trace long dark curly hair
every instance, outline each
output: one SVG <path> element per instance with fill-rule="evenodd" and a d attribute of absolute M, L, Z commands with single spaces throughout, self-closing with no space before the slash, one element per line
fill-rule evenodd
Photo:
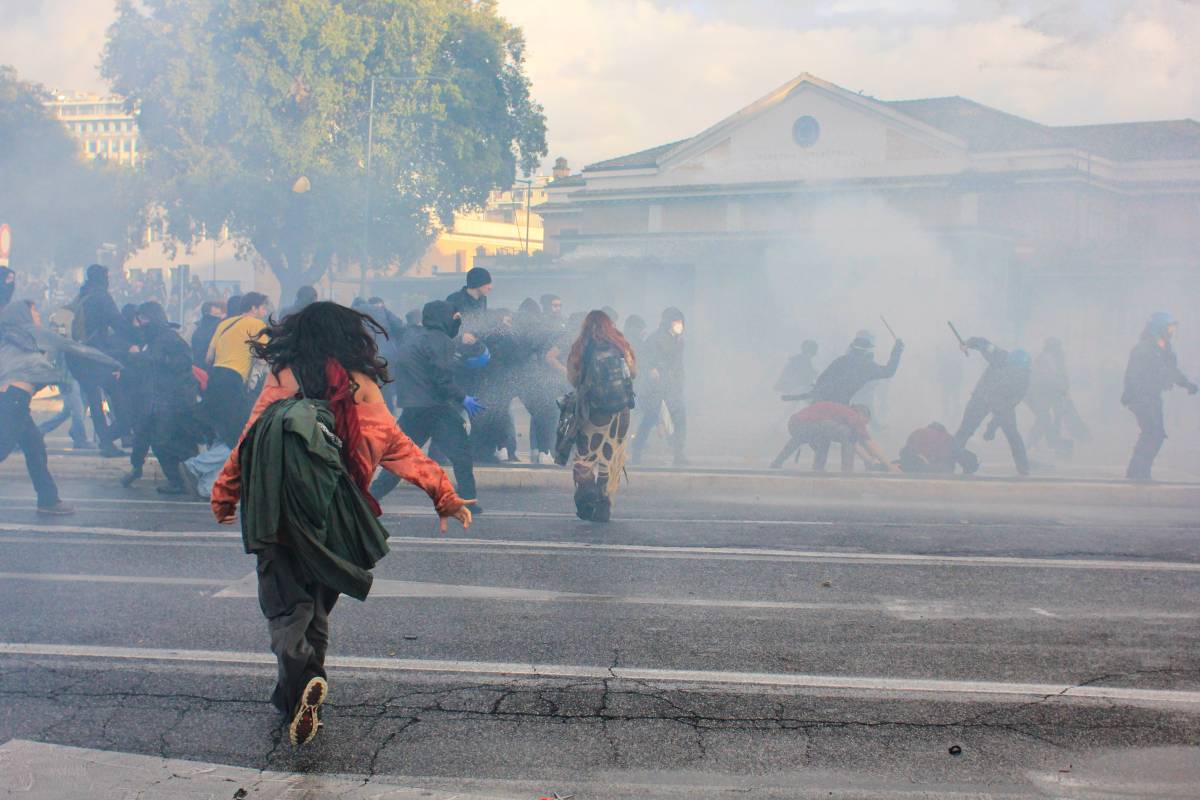
<path fill-rule="evenodd" d="M 267 338 L 265 342 L 250 340 L 250 347 L 255 356 L 265 361 L 276 376 L 285 368 L 290 368 L 308 397 L 324 398 L 327 392 L 326 365 L 328 359 L 334 359 L 349 373 L 362 373 L 379 383 L 391 382 L 387 361 L 379 356 L 374 335 L 388 333 L 368 315 L 330 301 L 313 303 L 279 321 L 272 318 L 266 330 Z"/>

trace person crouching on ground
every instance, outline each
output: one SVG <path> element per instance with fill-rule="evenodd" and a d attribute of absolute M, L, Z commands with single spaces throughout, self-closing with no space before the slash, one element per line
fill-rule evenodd
<path fill-rule="evenodd" d="M 978 457 L 971 451 L 958 447 L 954 438 L 941 423 L 935 421 L 927 426 L 913 431 L 908 438 L 899 455 L 898 465 L 902 471 L 907 473 L 954 474 L 957 468 L 961 467 L 964 475 L 971 475 L 978 471 L 979 465 Z"/>
<path fill-rule="evenodd" d="M 806 444 L 814 449 L 813 471 L 824 472 L 831 443 L 841 445 L 841 468 L 843 472 L 852 472 L 856 455 L 859 455 L 872 471 L 889 471 L 888 466 L 881 451 L 870 437 L 868 426 L 871 417 L 870 410 L 864 405 L 849 405 L 828 401 L 821 401 L 810 405 L 793 415 L 789 421 L 790 439 L 771 464 L 771 469 L 780 469 L 787 460 Z"/>
<path fill-rule="evenodd" d="M 378 466 L 422 488 L 433 500 L 443 533 L 451 516 L 468 528 L 473 518 L 467 504 L 454 491 L 444 471 L 421 452 L 395 424 L 378 385 L 389 380 L 387 366 L 378 355 L 368 316 L 331 302 L 317 302 L 269 327 L 266 340 L 252 344 L 254 352 L 271 370 L 238 445 L 230 455 L 212 492 L 212 510 L 220 524 L 233 524 L 240 499 L 243 542 L 246 552 L 256 554 L 260 605 L 268 623 L 272 649 L 278 660 L 278 679 L 271 702 L 288 720 L 288 735 L 294 746 L 310 742 L 319 728 L 318 710 L 328 693 L 324 661 L 329 639 L 329 615 L 340 593 L 364 600 L 372 584 L 371 568 L 387 551 L 387 532 L 377 520 L 382 510 L 367 491 L 372 474 Z"/>
<path fill-rule="evenodd" d="M 611 506 L 625 462 L 631 410 L 634 406 L 633 379 L 636 375 L 636 357 L 629 344 L 604 311 L 594 310 L 585 317 L 580 334 L 571 347 L 567 364 L 569 382 L 575 389 L 579 407 L 573 473 L 577 514 L 581 519 L 607 523 L 611 515 Z"/>

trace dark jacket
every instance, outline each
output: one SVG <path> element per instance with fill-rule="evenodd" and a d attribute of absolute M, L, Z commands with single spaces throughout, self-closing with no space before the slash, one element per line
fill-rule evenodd
<path fill-rule="evenodd" d="M 238 456 L 243 478 L 241 509 L 243 544 L 248 554 L 280 542 L 280 531 L 286 533 L 284 543 L 293 550 L 308 577 L 336 591 L 364 601 L 374 580 L 369 570 L 388 552 L 387 534 L 342 463 L 340 449 L 332 432 L 336 426 L 333 414 L 323 401 L 287 399 L 275 402 L 262 412 L 241 443 Z"/>
<path fill-rule="evenodd" d="M 1121 399 L 1122 405 L 1131 406 L 1160 402 L 1162 393 L 1175 386 L 1190 388 L 1192 384 L 1178 367 L 1176 355 L 1168 340 L 1162 347 L 1160 337 L 1147 330 L 1130 353 L 1124 380 L 1124 391 Z"/>
<path fill-rule="evenodd" d="M 1025 397 L 1030 385 L 1031 375 L 1029 366 L 1012 363 L 1009 352 L 993 345 L 985 339 L 974 337 L 967 342 L 967 348 L 978 350 L 988 363 L 988 367 L 980 377 L 972 393 L 972 402 L 985 402 L 988 408 L 996 410 L 1015 408 Z"/>
<path fill-rule="evenodd" d="M 207 370 L 207 351 L 213 335 L 224 318 L 204 314 L 198 323 L 191 337 L 190 342 L 193 364 Z"/>
<path fill-rule="evenodd" d="M 469 294 L 466 285 L 459 290 L 449 295 L 446 300 L 455 311 L 461 313 L 465 324 L 467 324 L 469 318 L 472 320 L 483 315 L 487 310 L 487 296 L 482 296 L 476 299 Z"/>
<path fill-rule="evenodd" d="M 192 369 L 192 353 L 189 347 L 173 328 L 164 324 L 153 323 L 142 328 L 146 347 L 141 351 L 130 356 L 130 366 L 136 369 L 142 377 L 142 386 L 147 394 L 152 410 L 178 409 L 194 406 L 197 400 L 198 385 Z"/>
<path fill-rule="evenodd" d="M 652 393 L 673 394 L 682 393 L 685 379 L 684 364 L 684 338 L 673 334 L 667 325 L 660 327 L 646 339 L 638 355 L 641 373 L 644 378 L 648 378 L 650 370 L 658 370 L 659 379 L 656 383 L 650 378 L 646 384 L 646 390 Z"/>
<path fill-rule="evenodd" d="M 854 349 L 836 359 L 817 377 L 811 396 L 812 401 L 828 401 L 849 405 L 857 393 L 871 381 L 892 378 L 896 373 L 904 347 L 901 342 L 895 342 L 888 361 L 885 365 L 875 364 L 872 351 Z"/>
<path fill-rule="evenodd" d="M 448 302 L 435 301 L 425 305 L 421 326 L 405 337 L 398 348 L 394 373 L 397 389 L 397 403 L 403 408 L 462 404 L 465 394 L 454 381 L 455 349 L 453 338 L 458 333 L 458 325 L 453 318 L 454 310 Z"/>
<path fill-rule="evenodd" d="M 84 284 L 77 299 L 72 305 L 72 311 L 80 318 L 72 333 L 73 338 L 80 342 L 112 354 L 115 334 L 127 329 L 127 323 L 120 313 L 105 283 L 91 282 Z"/>

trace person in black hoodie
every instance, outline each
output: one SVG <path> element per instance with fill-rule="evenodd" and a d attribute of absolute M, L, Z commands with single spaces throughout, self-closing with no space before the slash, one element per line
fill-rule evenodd
<path fill-rule="evenodd" d="M 1136 417 L 1140 431 L 1126 474 L 1127 479 L 1138 481 L 1150 481 L 1153 463 L 1166 438 L 1162 393 L 1176 386 L 1184 388 L 1191 395 L 1196 395 L 1198 390 L 1196 383 L 1190 381 L 1178 367 L 1177 358 L 1171 343 L 1177 329 L 1177 321 L 1168 312 L 1158 312 L 1151 316 L 1138 342 L 1130 353 L 1124 380 L 1124 389 L 1121 401 Z"/>
<path fill-rule="evenodd" d="M 485 409 L 474 397 L 465 394 L 455 381 L 455 339 L 459 333 L 462 315 L 446 301 L 433 301 L 423 306 L 421 326 L 405 337 L 399 346 L 393 373 L 398 390 L 397 400 L 403 410 L 397 422 L 402 431 L 420 448 L 432 439 L 434 446 L 449 458 L 454 470 L 457 494 L 465 500 L 475 500 L 477 494 L 469 439 L 459 408 L 464 409 L 471 418 Z M 399 484 L 399 479 L 386 471 L 371 485 L 371 494 L 380 501 Z M 478 505 L 472 505 L 473 514 L 482 512 Z"/>
<path fill-rule="evenodd" d="M 664 310 L 658 329 L 645 340 L 641 359 L 644 378 L 640 388 L 645 392 L 644 411 L 633 444 L 633 463 L 639 463 L 651 432 L 658 423 L 661 415 L 661 407 L 665 404 L 673 425 L 672 443 L 675 467 L 687 466 L 686 450 L 687 416 L 684 394 L 684 315 L 678 308 L 670 307 Z"/>
<path fill-rule="evenodd" d="M 1016 408 L 1024 399 L 1030 384 L 1031 359 L 1026 351 L 1019 349 L 1009 352 L 997 347 L 984 338 L 972 337 L 965 342 L 964 349 L 980 351 L 988 365 L 978 381 L 968 401 L 960 427 L 954 438 L 956 450 L 962 451 L 979 426 L 990 414 L 994 418 L 984 439 L 991 439 L 997 427 L 1003 431 L 1008 442 L 1018 473 L 1023 476 L 1029 474 L 1029 464 L 1025 444 L 1017 425 Z"/>
<path fill-rule="evenodd" d="M 70 308 L 75 316 L 72 325 L 72 338 L 78 342 L 119 358 L 115 351 L 117 334 L 125 329 L 126 325 L 109 291 L 109 270 L 102 265 L 94 264 L 87 268 L 85 281 L 82 285 L 78 296 Z M 109 423 L 103 405 L 105 394 L 114 406 L 120 403 L 119 393 L 120 389 L 115 373 L 67 353 L 68 367 L 79 383 L 100 445 L 100 455 L 107 457 L 121 457 L 126 454 L 115 445 L 119 432 L 119 426 Z"/>
<path fill-rule="evenodd" d="M 815 402 L 826 401 L 849 405 L 857 394 L 871 381 L 889 379 L 895 375 L 905 346 L 902 340 L 896 340 L 887 363 L 882 365 L 875 363 L 874 358 L 875 341 L 873 334 L 865 330 L 860 330 L 845 354 L 832 361 L 816 379 L 811 394 L 811 400 Z"/>
<path fill-rule="evenodd" d="M 135 323 L 145 345 L 137 352 L 129 355 L 130 370 L 137 375 L 137 390 L 143 393 L 140 415 L 135 425 L 131 470 L 120 482 L 127 487 L 141 477 L 147 450 L 152 449 L 167 481 L 157 492 L 167 495 L 190 494 L 185 482 L 181 462 L 196 455 L 203 432 L 196 413 L 199 388 L 193 372 L 190 348 L 176 330 L 177 326 L 169 322 L 161 305 L 150 300 L 136 308 Z"/>

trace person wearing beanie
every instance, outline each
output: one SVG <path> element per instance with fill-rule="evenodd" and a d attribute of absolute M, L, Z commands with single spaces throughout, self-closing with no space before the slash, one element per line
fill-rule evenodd
<path fill-rule="evenodd" d="M 846 353 L 836 359 L 817 377 L 811 393 L 811 401 L 827 401 L 849 405 L 857 394 L 870 382 L 893 377 L 897 370 L 905 346 L 902 340 L 896 340 L 887 363 L 882 365 L 875 363 L 874 358 L 875 338 L 869 330 L 859 330 Z"/>
<path fill-rule="evenodd" d="M 464 330 L 473 331 L 473 322 L 482 317 L 487 310 L 488 296 L 492 289 L 492 277 L 487 269 L 480 267 L 475 267 L 468 271 L 466 277 L 466 285 L 446 298 L 446 302 L 450 303 L 454 311 L 462 315 Z"/>
<path fill-rule="evenodd" d="M 1124 380 L 1124 390 L 1121 401 L 1136 417 L 1140 431 L 1126 474 L 1127 479 L 1138 481 L 1150 481 L 1153 463 L 1166 438 L 1163 410 L 1163 393 L 1175 386 L 1185 388 L 1191 396 L 1197 394 L 1198 386 L 1189 380 L 1179 368 L 1172 344 L 1178 325 L 1174 317 L 1166 312 L 1156 312 L 1148 321 L 1137 344 L 1130 353 Z"/>
<path fill-rule="evenodd" d="M 639 464 L 651 433 L 659 422 L 664 405 L 671 420 L 671 442 L 675 467 L 686 466 L 687 413 L 684 392 L 684 315 L 678 308 L 670 307 L 663 312 L 658 329 L 647 338 L 643 347 L 642 368 L 645 379 L 642 386 L 646 396 L 641 406 L 645 409 L 633 443 L 633 464 Z"/>

